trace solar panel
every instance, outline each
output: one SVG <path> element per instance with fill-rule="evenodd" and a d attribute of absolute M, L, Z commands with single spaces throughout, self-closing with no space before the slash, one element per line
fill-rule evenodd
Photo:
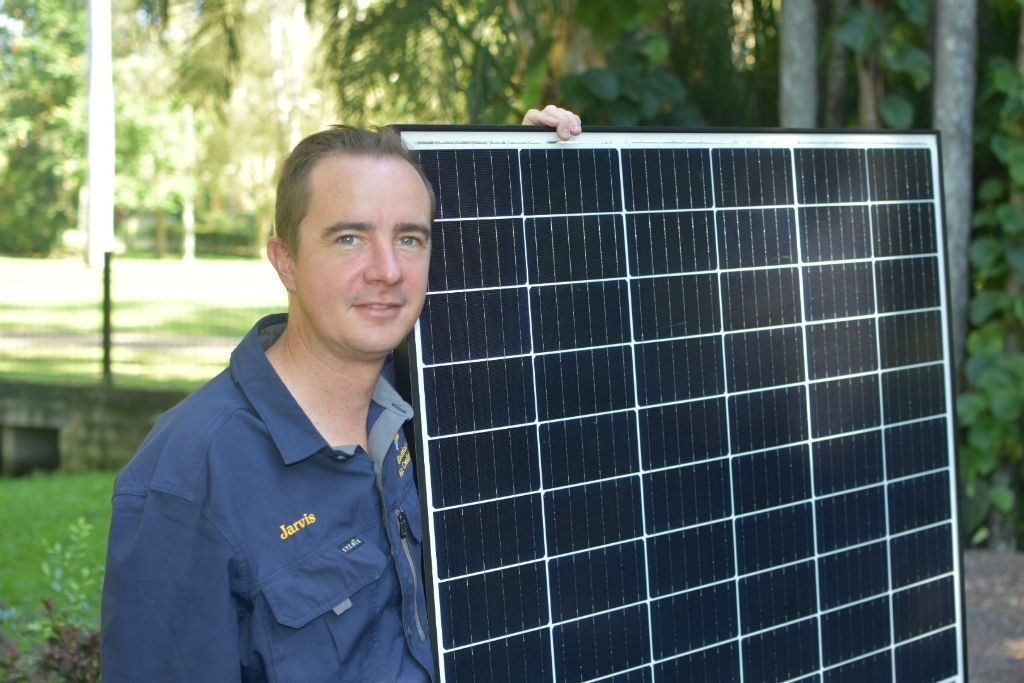
<path fill-rule="evenodd" d="M 937 136 L 928 134 L 592 130 L 565 144 L 535 129 L 404 129 L 405 144 L 417 151 L 438 197 L 429 294 L 410 346 L 417 458 L 423 508 L 425 576 L 438 672 L 441 681 L 959 681 L 965 677 L 955 487 L 953 416 Z"/>

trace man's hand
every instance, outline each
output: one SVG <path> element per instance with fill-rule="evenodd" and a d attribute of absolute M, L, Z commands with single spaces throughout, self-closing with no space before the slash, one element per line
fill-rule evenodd
<path fill-rule="evenodd" d="M 556 129 L 556 133 L 560 139 L 566 140 L 575 135 L 579 135 L 582 131 L 581 120 L 579 116 L 568 110 L 552 105 L 548 105 L 541 110 L 531 108 L 524 117 L 522 125 L 537 125 L 550 127 Z"/>

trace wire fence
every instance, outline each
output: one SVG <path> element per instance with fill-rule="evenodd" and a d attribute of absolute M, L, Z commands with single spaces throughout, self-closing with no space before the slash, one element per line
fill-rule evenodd
<path fill-rule="evenodd" d="M 287 294 L 269 263 L 264 260 L 220 259 L 199 259 L 195 261 L 127 259 L 112 258 L 110 267 L 111 313 L 109 377 L 104 377 L 103 270 L 90 268 L 78 259 L 31 259 L 0 257 L 0 377 L 16 381 L 83 384 L 109 382 L 114 386 L 136 387 L 189 388 L 199 385 L 225 367 L 232 349 L 260 316 L 287 308 Z"/>

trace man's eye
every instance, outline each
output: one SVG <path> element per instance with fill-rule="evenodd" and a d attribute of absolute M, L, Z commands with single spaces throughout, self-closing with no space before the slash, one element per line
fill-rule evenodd
<path fill-rule="evenodd" d="M 357 241 L 357 236 L 349 234 L 347 235 L 342 235 L 337 238 L 338 243 L 344 246 L 351 246 L 355 245 Z"/>
<path fill-rule="evenodd" d="M 415 247 L 422 246 L 425 242 L 422 237 L 415 235 L 404 235 L 399 238 L 399 244 L 404 247 Z"/>

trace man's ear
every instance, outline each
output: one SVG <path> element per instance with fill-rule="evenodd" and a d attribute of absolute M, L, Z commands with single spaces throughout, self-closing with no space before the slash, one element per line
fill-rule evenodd
<path fill-rule="evenodd" d="M 295 284 L 292 255 L 287 245 L 278 236 L 272 236 L 268 242 L 267 247 L 267 254 L 283 285 L 289 292 L 293 292 L 295 288 Z"/>

